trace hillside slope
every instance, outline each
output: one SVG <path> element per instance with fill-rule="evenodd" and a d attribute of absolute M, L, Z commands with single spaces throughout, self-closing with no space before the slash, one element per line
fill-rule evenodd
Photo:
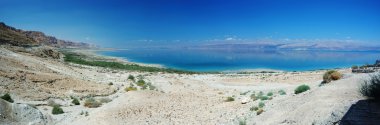
<path fill-rule="evenodd" d="M 4 24 L 5 23 L 0 23 L 0 43 L 7 43 L 13 45 L 19 46 L 24 45 L 38 45 L 37 41 L 31 38 L 26 36 L 26 34 L 24 34 L 23 35 L 22 30 L 16 29 L 12 27 L 10 27 Z"/>
<path fill-rule="evenodd" d="M 81 43 L 63 40 L 58 39 L 52 36 L 45 35 L 43 32 L 35 31 L 26 31 L 9 26 L 2 22 L 0 22 L 0 44 L 10 44 L 16 46 L 31 46 L 44 45 L 61 48 L 91 48 L 96 46 L 86 43 Z"/>

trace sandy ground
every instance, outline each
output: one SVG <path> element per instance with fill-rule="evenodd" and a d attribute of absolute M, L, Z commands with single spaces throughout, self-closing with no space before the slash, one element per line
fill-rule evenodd
<path fill-rule="evenodd" d="M 339 69 L 344 75 L 343 79 L 321 86 L 322 76 L 325 70 L 297 72 L 256 73 L 246 74 L 197 74 L 193 75 L 158 73 L 145 73 L 116 70 L 70 64 L 65 63 L 61 60 L 37 57 L 27 53 L 13 52 L 4 48 L 0 48 L 0 93 L 10 92 L 16 103 L 24 103 L 33 104 L 49 118 L 49 124 L 69 125 L 73 124 L 94 125 L 157 124 L 165 125 L 176 124 L 239 124 L 239 121 L 245 121 L 249 124 L 266 125 L 289 124 L 337 124 L 351 104 L 362 98 L 358 91 L 362 79 L 366 78 L 367 74 L 352 74 L 349 69 Z M 127 79 L 129 75 L 142 75 L 146 81 L 151 82 L 158 90 L 142 90 L 125 92 L 124 88 L 129 86 L 133 82 Z M 257 115 L 255 111 L 250 111 L 250 107 L 257 106 L 260 100 L 252 101 L 242 105 L 241 101 L 249 97 L 253 93 L 257 94 L 261 91 L 264 93 L 273 92 L 272 100 L 261 101 L 265 103 L 263 114 Z M 80 105 L 75 106 L 71 104 L 70 96 L 82 98 L 89 96 L 113 99 L 108 103 L 103 103 L 101 107 L 95 108 L 88 108 L 83 106 L 84 99 Z M 65 113 L 58 115 L 51 115 L 51 107 L 46 105 L 49 99 L 53 99 L 62 106 Z M 295 88 L 303 83 L 310 86 L 311 90 L 297 95 L 293 94 Z M 228 96 L 233 96 L 236 100 L 229 103 L 225 101 Z M 287 95 L 279 95 L 278 90 L 285 90 Z M 88 116 L 81 114 L 83 112 L 88 112 Z M 114 85 L 108 85 L 111 81 Z"/>

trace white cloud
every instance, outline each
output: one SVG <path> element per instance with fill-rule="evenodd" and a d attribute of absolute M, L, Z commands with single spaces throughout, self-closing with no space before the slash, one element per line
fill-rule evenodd
<path fill-rule="evenodd" d="M 236 39 L 232 37 L 228 37 L 224 40 L 229 41 L 236 40 Z"/>

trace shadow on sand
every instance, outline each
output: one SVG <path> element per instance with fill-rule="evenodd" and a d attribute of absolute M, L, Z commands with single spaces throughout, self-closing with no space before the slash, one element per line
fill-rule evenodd
<path fill-rule="evenodd" d="M 352 105 L 348 111 L 344 116 L 340 122 L 340 125 L 380 125 L 380 100 L 359 100 L 357 103 Z"/>

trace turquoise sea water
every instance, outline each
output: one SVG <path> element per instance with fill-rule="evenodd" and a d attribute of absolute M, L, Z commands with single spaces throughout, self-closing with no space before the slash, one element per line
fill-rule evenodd
<path fill-rule="evenodd" d="M 211 50 L 197 49 L 130 49 L 128 50 L 102 51 L 98 54 L 117 57 L 121 57 L 133 62 L 152 64 L 159 64 L 169 68 L 179 69 L 193 71 L 225 71 L 234 70 L 257 69 L 270 69 L 290 71 L 300 71 L 322 69 L 341 68 L 350 67 L 354 65 L 373 64 L 378 59 L 380 59 L 380 52 L 353 52 L 331 51 L 268 51 L 246 50 L 219 50 L 215 49 Z"/>

